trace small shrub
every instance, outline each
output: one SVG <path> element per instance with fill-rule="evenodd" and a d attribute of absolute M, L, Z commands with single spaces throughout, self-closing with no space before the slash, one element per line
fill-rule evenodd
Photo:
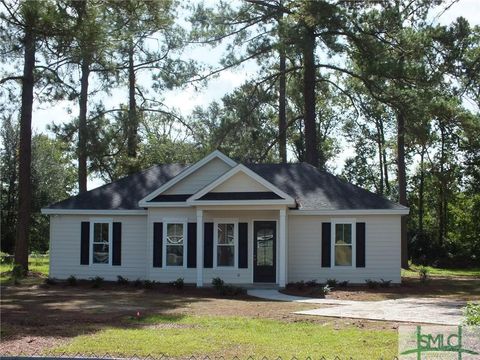
<path fill-rule="evenodd" d="M 338 283 L 338 286 L 344 288 L 348 286 L 349 282 L 348 280 L 346 281 L 342 281 Z"/>
<path fill-rule="evenodd" d="M 73 275 L 72 275 L 67 278 L 67 284 L 70 286 L 76 286 L 77 284 L 77 280 L 75 276 Z"/>
<path fill-rule="evenodd" d="M 327 285 L 332 288 L 337 286 L 338 285 L 338 281 L 335 279 L 328 279 L 326 282 Z"/>
<path fill-rule="evenodd" d="M 380 287 L 385 288 L 389 288 L 391 284 L 392 280 L 387 280 L 381 279 L 380 286 Z"/>
<path fill-rule="evenodd" d="M 246 289 L 230 284 L 225 284 L 225 282 L 221 279 L 217 277 L 217 278 L 212 279 L 212 285 L 218 293 L 222 295 L 223 296 L 234 296 L 246 294 Z"/>
<path fill-rule="evenodd" d="M 246 289 L 245 289 L 241 287 L 235 286 L 231 284 L 227 284 L 223 286 L 224 287 L 220 290 L 220 294 L 224 296 L 236 296 L 246 294 Z"/>
<path fill-rule="evenodd" d="M 119 275 L 117 277 L 117 284 L 122 285 L 127 285 L 129 284 L 129 280 L 128 279 L 123 277 Z"/>
<path fill-rule="evenodd" d="M 465 319 L 464 321 L 465 325 L 479 326 L 480 324 L 480 303 L 468 303 L 466 307 L 463 310 L 464 317 Z"/>
<path fill-rule="evenodd" d="M 304 284 L 308 287 L 314 287 L 318 286 L 317 280 L 310 280 L 308 281 Z"/>
<path fill-rule="evenodd" d="M 184 288 L 184 278 L 179 278 L 174 281 L 170 282 L 169 285 L 170 286 L 174 288 L 179 290 Z"/>
<path fill-rule="evenodd" d="M 8 254 L 9 253 L 1 252 L 0 250 L 0 264 L 4 264 L 11 263 L 12 261 L 12 255 Z"/>
<path fill-rule="evenodd" d="M 133 286 L 136 287 L 141 287 L 142 285 L 142 279 L 141 281 L 138 277 L 134 282 L 133 280 Z"/>
<path fill-rule="evenodd" d="M 47 285 L 55 285 L 57 283 L 56 279 L 55 279 L 51 277 L 47 277 L 46 279 L 45 277 L 44 283 Z"/>
<path fill-rule="evenodd" d="M 428 280 L 429 275 L 429 271 L 430 272 L 428 268 L 424 266 L 421 266 L 419 269 L 419 277 L 421 282 L 424 283 Z"/>
<path fill-rule="evenodd" d="M 217 277 L 212 279 L 212 285 L 216 290 L 220 290 L 224 287 L 225 283 L 224 282 L 221 278 Z"/>
<path fill-rule="evenodd" d="M 370 280 L 372 279 L 368 279 L 364 281 L 366 282 L 368 288 L 373 289 L 377 288 L 381 285 L 380 284 L 378 281 Z"/>
<path fill-rule="evenodd" d="M 295 283 L 295 288 L 299 290 L 303 290 L 305 287 L 305 283 L 302 279 L 302 281 L 299 281 Z"/>
<path fill-rule="evenodd" d="M 332 289 L 327 283 L 322 289 L 324 294 L 326 295 L 330 293 L 332 290 Z"/>
<path fill-rule="evenodd" d="M 104 279 L 103 277 L 97 276 L 95 277 L 90 279 L 91 283 L 93 288 L 100 288 L 103 283 Z"/>
<path fill-rule="evenodd" d="M 147 280 L 145 280 L 143 284 L 146 289 L 153 289 L 154 285 L 155 285 L 155 281 Z"/>

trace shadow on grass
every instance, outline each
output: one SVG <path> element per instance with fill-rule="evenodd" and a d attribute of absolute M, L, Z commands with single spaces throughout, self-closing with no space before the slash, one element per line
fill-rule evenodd
<path fill-rule="evenodd" d="M 140 325 L 155 321 L 176 322 L 182 319 L 183 315 L 174 313 L 180 309 L 185 308 L 195 302 L 208 302 L 218 297 L 212 289 L 197 289 L 189 286 L 179 291 L 162 285 L 152 289 L 144 289 L 113 283 L 106 283 L 97 289 L 92 288 L 91 283 L 82 282 L 75 286 L 70 286 L 63 284 L 27 286 L 23 285 L 2 287 L 1 307 L 2 329 L 2 341 L 19 339 L 28 336 L 49 336 L 59 338 L 70 338 L 80 335 L 90 334 L 108 328 L 136 328 Z"/>

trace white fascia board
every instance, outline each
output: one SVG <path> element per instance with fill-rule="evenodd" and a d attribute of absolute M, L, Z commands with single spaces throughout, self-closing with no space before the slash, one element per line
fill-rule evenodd
<path fill-rule="evenodd" d="M 289 210 L 288 214 L 291 215 L 344 215 L 409 215 L 409 209 L 407 208 L 405 209 L 363 209 L 341 210 Z"/>
<path fill-rule="evenodd" d="M 278 204 L 284 203 L 290 205 L 295 205 L 295 200 L 291 196 L 287 194 L 271 183 L 242 164 L 238 164 L 238 165 L 227 172 L 203 188 L 186 200 L 187 202 L 191 203 L 200 204 L 204 202 L 200 200 L 197 200 L 218 186 L 226 181 L 237 173 L 242 172 L 246 175 L 250 177 L 281 197 L 285 199 L 285 202 L 280 202 L 284 200 L 262 200 L 264 203 L 269 204 L 273 201 Z M 241 201 L 245 204 L 245 199 Z M 212 203 L 212 201 L 208 201 L 208 203 Z M 232 201 L 228 201 L 228 203 L 232 203 Z"/>
<path fill-rule="evenodd" d="M 215 206 L 220 205 L 224 205 L 228 206 L 233 205 L 243 205 L 247 206 L 254 205 L 294 205 L 295 203 L 288 200 L 281 199 L 279 200 L 210 200 L 195 200 L 190 203 L 193 205 L 210 205 Z M 208 210 L 207 206 L 205 209 Z"/>
<path fill-rule="evenodd" d="M 141 207 L 155 208 L 168 207 L 191 207 L 192 205 L 188 203 L 182 202 L 140 202 L 139 205 Z"/>
<path fill-rule="evenodd" d="M 140 209 L 136 210 L 103 210 L 81 209 L 53 209 L 43 208 L 40 213 L 47 215 L 123 215 L 147 215 L 147 210 Z"/>
<path fill-rule="evenodd" d="M 139 207 L 148 206 L 144 204 L 157 196 L 194 172 L 215 158 L 219 158 L 227 164 L 234 167 L 237 163 L 219 151 L 217 149 L 196 163 L 190 166 L 178 174 L 153 192 L 149 194 L 139 201 Z"/>

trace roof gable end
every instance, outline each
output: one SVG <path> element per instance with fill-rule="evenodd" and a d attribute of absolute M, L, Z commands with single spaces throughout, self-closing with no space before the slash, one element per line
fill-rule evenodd
<path fill-rule="evenodd" d="M 264 178 L 242 164 L 239 164 L 197 192 L 187 199 L 187 203 L 193 203 L 198 204 L 206 201 L 209 203 L 213 200 L 207 200 L 209 194 L 219 194 L 232 193 L 243 194 L 263 194 L 264 197 L 268 193 L 270 198 L 269 200 L 288 205 L 295 205 L 295 201 L 292 197 Z M 232 179 L 243 182 L 243 186 L 234 186 L 238 189 L 234 191 L 227 186 L 228 182 Z M 230 201 L 243 201 L 239 200 L 233 199 Z M 244 199 L 248 201 L 252 199 Z"/>
<path fill-rule="evenodd" d="M 234 167 L 237 163 L 216 149 L 215 151 L 211 153 L 196 163 L 190 166 L 171 179 L 160 187 L 143 198 L 139 202 L 139 207 L 147 207 L 151 205 L 149 202 L 156 198 L 161 194 L 166 192 L 171 189 L 182 181 L 190 176 L 194 176 L 194 173 L 206 165 L 217 159 L 220 160 L 230 167 Z"/>

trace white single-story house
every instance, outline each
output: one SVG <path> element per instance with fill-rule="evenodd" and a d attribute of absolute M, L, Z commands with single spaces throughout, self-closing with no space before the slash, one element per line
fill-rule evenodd
<path fill-rule="evenodd" d="M 364 283 L 366 279 L 400 282 L 401 216 L 408 214 L 409 209 L 344 181 L 333 175 L 305 163 L 291 164 L 239 164 L 219 151 L 215 151 L 191 166 L 172 164 L 156 166 L 54 204 L 41 210 L 50 216 L 50 276 L 61 280 L 72 276 L 82 279 L 98 276 L 115 281 L 118 275 L 131 280 L 140 279 L 167 282 L 182 278 L 186 282 L 202 286 L 219 277 L 228 283 L 243 284 L 268 283 L 284 287 L 288 282 L 335 279 L 352 283 Z"/>

